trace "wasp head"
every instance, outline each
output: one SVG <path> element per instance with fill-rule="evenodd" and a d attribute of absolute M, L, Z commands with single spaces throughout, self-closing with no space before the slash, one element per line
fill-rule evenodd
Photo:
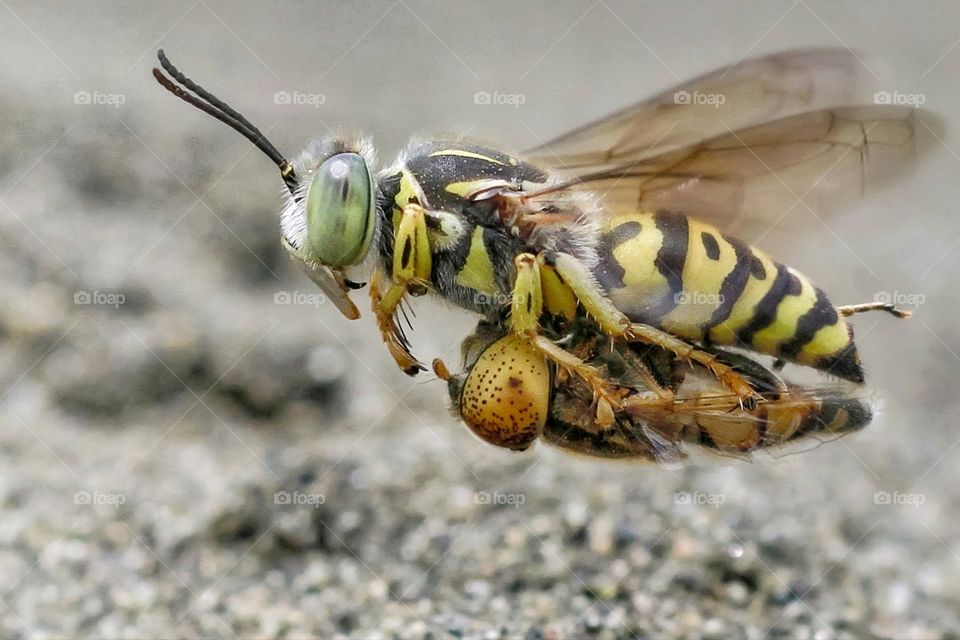
<path fill-rule="evenodd" d="M 169 77 L 155 67 L 152 74 L 162 86 L 179 98 L 226 124 L 245 137 L 277 165 L 284 183 L 284 204 L 281 214 L 282 241 L 292 256 L 345 316 L 352 319 L 359 317 L 359 312 L 348 296 L 349 289 L 357 287 L 344 275 L 344 269 L 364 262 L 370 249 L 376 227 L 376 187 L 371 169 L 374 159 L 371 145 L 365 140 L 330 139 L 313 142 L 292 163 L 285 158 L 257 127 L 238 112 L 180 72 L 160 50 L 157 58 Z"/>

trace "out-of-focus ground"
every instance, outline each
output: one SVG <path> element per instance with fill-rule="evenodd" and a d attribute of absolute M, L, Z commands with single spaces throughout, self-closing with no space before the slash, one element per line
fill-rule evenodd
<path fill-rule="evenodd" d="M 960 633 L 960 466 L 958 298 L 960 136 L 952 126 L 907 180 L 798 237 L 767 234 L 761 243 L 820 282 L 838 303 L 860 302 L 887 290 L 920 303 L 909 323 L 878 316 L 857 318 L 858 342 L 883 412 L 868 430 L 809 452 L 751 464 L 706 457 L 680 469 L 590 461 L 540 447 L 518 455 L 483 445 L 447 414 L 443 384 L 407 378 L 394 367 L 368 318 L 346 322 L 288 262 L 277 241 L 278 178 L 267 161 L 234 133 L 162 92 L 148 75 L 158 45 L 190 74 L 233 103 L 291 155 L 310 137 L 359 127 L 373 135 L 388 160 L 414 132 L 461 131 L 519 150 L 686 78 L 750 55 L 797 47 L 846 45 L 870 55 L 878 89 L 924 96 L 925 107 L 951 120 L 960 109 L 960 8 L 950 3 L 695 3 L 679 6 L 606 1 L 538 4 L 420 2 L 220 3 L 3 3 L 0 7 L 0 527 L 0 638 L 127 637 L 623 637 L 956 638 Z M 420 299 L 413 341 L 417 355 L 457 361 L 457 343 L 474 325 L 470 316 Z M 476 91 L 524 96 L 521 105 L 474 104 Z"/>

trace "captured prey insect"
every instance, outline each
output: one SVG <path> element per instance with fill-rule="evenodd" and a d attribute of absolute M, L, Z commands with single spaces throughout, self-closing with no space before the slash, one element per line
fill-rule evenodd
<path fill-rule="evenodd" d="M 713 375 L 744 412 L 778 400 L 760 391 L 750 376 L 718 355 L 716 347 L 731 346 L 775 357 L 775 368 L 792 361 L 858 384 L 865 380 L 848 315 L 877 308 L 903 318 L 909 314 L 884 303 L 836 306 L 805 275 L 723 231 L 731 225 L 776 221 L 812 209 L 821 212 L 866 189 L 868 178 L 911 155 L 914 110 L 893 105 L 838 107 L 856 81 L 859 61 L 847 50 L 808 50 L 756 58 L 704 76 L 542 145 L 522 158 L 459 139 L 415 142 L 393 164 L 375 173 L 372 144 L 360 137 L 314 141 L 290 162 L 243 116 L 179 72 L 160 51 L 155 77 L 168 91 L 225 123 L 249 139 L 278 166 L 285 188 L 280 230 L 283 245 L 348 319 L 360 316 L 348 293 L 367 281 L 382 338 L 399 367 L 411 376 L 426 368 L 413 356 L 397 315 L 406 297 L 432 292 L 503 327 L 506 307 L 511 335 L 549 363 L 578 377 L 592 391 L 598 424 L 607 424 L 624 409 L 618 387 L 556 340 L 585 317 L 595 320 L 597 331 L 617 343 L 654 346 Z M 702 96 L 723 96 L 724 100 L 700 100 Z"/>
<path fill-rule="evenodd" d="M 587 366 L 594 368 L 621 400 L 617 412 L 598 417 L 593 410 L 593 391 L 580 377 L 561 367 L 552 370 L 545 357 L 503 324 L 482 321 L 462 345 L 463 373 L 451 374 L 443 360 L 434 359 L 434 372 L 448 384 L 452 409 L 478 437 L 490 444 L 523 451 L 539 440 L 568 451 L 594 457 L 643 460 L 666 463 L 679 461 L 686 457 L 686 444 L 724 455 L 744 456 L 760 451 L 772 452 L 804 440 L 832 439 L 862 429 L 872 419 L 872 407 L 862 388 L 846 382 L 822 387 L 806 387 L 789 384 L 745 355 L 717 350 L 714 355 L 741 372 L 764 401 L 749 409 L 739 405 L 737 396 L 726 391 L 704 367 L 687 363 L 662 347 L 606 338 L 593 322 L 579 318 L 562 339 L 568 351 Z"/>

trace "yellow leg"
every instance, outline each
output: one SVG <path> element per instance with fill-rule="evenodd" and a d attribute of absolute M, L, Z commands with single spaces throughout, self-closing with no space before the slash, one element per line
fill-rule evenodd
<path fill-rule="evenodd" d="M 578 301 L 572 290 L 562 280 L 554 267 L 547 264 L 544 254 L 539 254 L 537 258 L 537 264 L 539 268 L 544 301 L 544 306 L 548 312 L 556 316 L 563 317 L 570 321 L 575 319 L 578 306 Z"/>
<path fill-rule="evenodd" d="M 510 326 L 514 332 L 523 335 L 531 335 L 537 332 L 543 308 L 543 296 L 540 270 L 535 256 L 528 254 L 519 254 L 515 259 L 516 273 L 512 295 Z"/>
<path fill-rule="evenodd" d="M 570 255 L 559 253 L 554 256 L 553 263 L 559 275 L 571 289 L 588 314 L 594 317 L 605 333 L 612 336 L 657 345 L 672 352 L 680 358 L 699 363 L 716 375 L 724 385 L 738 395 L 741 404 L 749 409 L 762 399 L 743 376 L 727 365 L 719 361 L 711 354 L 667 332 L 645 324 L 633 323 L 603 293 L 590 272 L 580 261 Z"/>
<path fill-rule="evenodd" d="M 402 285 L 415 295 L 421 295 L 429 284 L 432 266 L 432 258 L 426 221 L 426 213 L 420 205 L 410 203 L 404 207 L 402 215 L 395 237 L 393 251 L 393 282 Z"/>
<path fill-rule="evenodd" d="M 647 364 L 642 361 L 641 358 L 628 349 L 620 352 L 621 357 L 625 359 L 633 373 L 639 375 L 647 389 L 653 392 L 654 397 L 649 397 L 637 396 L 633 398 L 634 404 L 647 402 L 649 404 L 673 403 L 675 396 L 673 391 L 661 385 L 654 376 Z"/>
<path fill-rule="evenodd" d="M 426 291 L 430 283 L 432 260 L 425 211 L 419 205 L 411 203 L 405 207 L 395 235 L 394 245 L 392 282 L 388 286 L 386 276 L 378 270 L 371 280 L 371 297 L 378 327 L 382 337 L 397 365 L 408 375 L 415 375 L 426 368 L 410 352 L 409 345 L 397 323 L 396 312 L 404 297 L 408 293 L 419 295 Z"/>
<path fill-rule="evenodd" d="M 552 341 L 538 333 L 539 323 L 543 311 L 544 299 L 544 283 L 538 259 L 531 254 L 520 254 L 515 258 L 516 274 L 512 298 L 510 325 L 513 332 L 527 340 L 546 357 L 566 372 L 577 375 L 587 383 L 593 392 L 597 405 L 597 421 L 600 426 L 607 426 L 613 423 L 615 411 L 619 409 L 619 402 L 622 394 L 612 388 L 596 369 L 557 345 Z M 551 281 L 547 279 L 546 286 L 554 286 Z"/>
<path fill-rule="evenodd" d="M 390 285 L 384 292 L 383 288 L 387 280 L 385 274 L 378 269 L 373 275 L 370 282 L 370 293 L 376 320 L 382 339 L 399 368 L 408 375 L 415 375 L 426 368 L 410 353 L 409 345 L 396 322 L 396 310 L 406 291 L 405 286 L 396 284 Z"/>
<path fill-rule="evenodd" d="M 550 360 L 567 372 L 578 376 L 587 384 L 592 391 L 597 407 L 596 417 L 599 426 L 604 427 L 612 425 L 614 421 L 614 415 L 621 407 L 621 398 L 627 393 L 619 392 L 609 385 L 596 369 L 560 347 L 546 337 L 536 334 L 528 337 L 532 344 Z"/>
<path fill-rule="evenodd" d="M 637 323 L 631 323 L 624 335 L 625 339 L 642 341 L 648 344 L 655 344 L 672 352 L 683 359 L 699 363 L 716 375 L 723 385 L 736 393 L 743 408 L 751 410 L 762 400 L 762 396 L 754 390 L 745 377 L 739 373 L 732 367 L 719 361 L 715 356 L 695 346 L 664 331 L 648 325 Z"/>

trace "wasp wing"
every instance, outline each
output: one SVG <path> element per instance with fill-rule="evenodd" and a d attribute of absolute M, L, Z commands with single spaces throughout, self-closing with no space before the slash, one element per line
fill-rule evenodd
<path fill-rule="evenodd" d="M 903 107 L 871 106 L 822 110 L 797 115 L 738 131 L 731 131 L 707 141 L 627 165 L 608 167 L 567 180 L 568 186 L 597 192 L 606 209 L 614 215 L 642 210 L 675 209 L 726 229 L 736 222 L 754 224 L 762 221 L 777 222 L 792 213 L 807 212 L 820 216 L 886 182 L 890 176 L 900 173 L 913 156 L 915 110 Z"/>
<path fill-rule="evenodd" d="M 594 172 L 605 166 L 624 166 L 690 146 L 726 133 L 807 111 L 848 104 L 852 101 L 863 68 L 856 56 L 844 49 L 814 49 L 791 51 L 744 61 L 699 77 L 607 117 L 586 125 L 529 151 L 527 155 L 536 161 L 580 173 Z"/>
<path fill-rule="evenodd" d="M 807 210 L 821 216 L 898 174 L 913 156 L 917 109 L 884 105 L 853 107 L 835 106 L 848 102 L 858 79 L 856 58 L 847 51 L 819 50 L 794 52 L 752 60 L 706 76 L 534 149 L 533 160 L 559 167 L 559 179 L 541 192 L 544 198 L 566 189 L 587 189 L 597 194 L 608 212 L 616 214 L 647 210 L 675 209 L 727 229 L 737 222 L 748 224 L 786 219 L 788 213 Z M 724 96 L 721 104 L 698 103 L 693 96 Z M 933 116 L 919 111 L 928 128 L 940 128 Z M 689 100 L 677 101 L 676 95 L 690 96 Z"/>

